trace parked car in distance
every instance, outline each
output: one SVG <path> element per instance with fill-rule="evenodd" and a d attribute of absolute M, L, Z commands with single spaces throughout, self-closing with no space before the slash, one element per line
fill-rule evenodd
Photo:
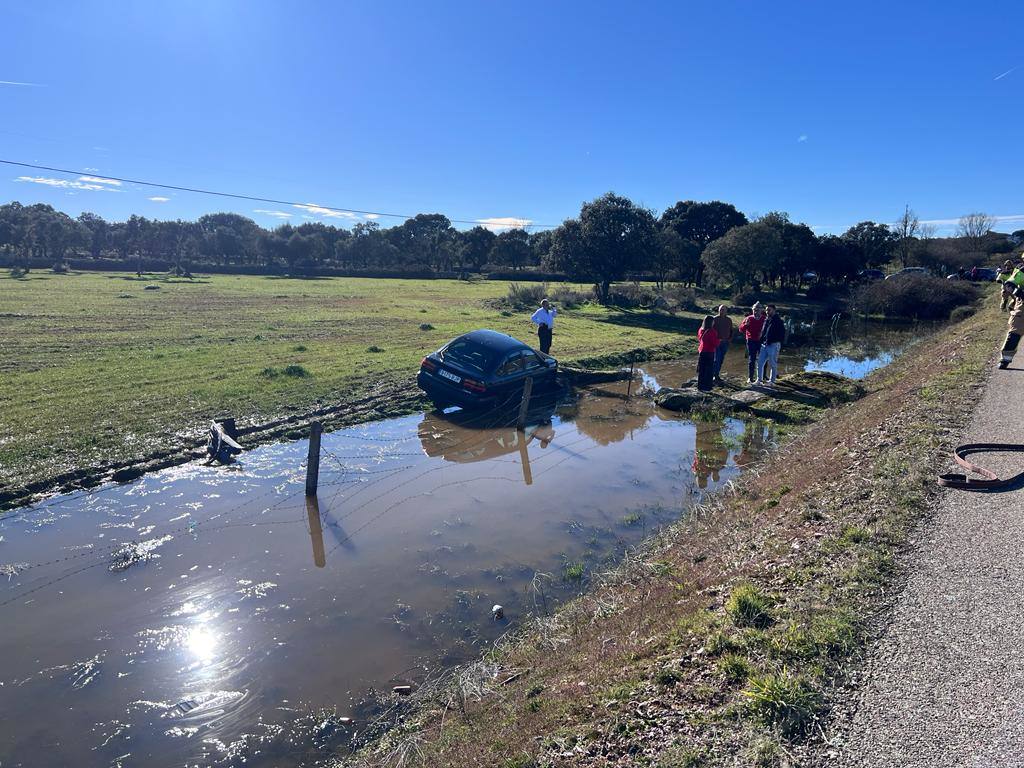
<path fill-rule="evenodd" d="M 818 276 L 816 272 L 812 271 L 808 271 L 803 273 L 801 277 L 803 281 L 809 283 L 817 280 Z"/>
<path fill-rule="evenodd" d="M 861 280 L 868 281 L 881 280 L 885 278 L 885 275 L 883 271 L 878 269 L 863 269 L 858 274 L 858 278 Z"/>
<path fill-rule="evenodd" d="M 439 409 L 455 405 L 468 409 L 491 408 L 496 409 L 519 402 L 526 378 L 533 379 L 534 392 L 541 387 L 552 387 L 556 386 L 557 360 L 508 335 L 491 330 L 481 329 L 457 337 L 438 350 L 423 358 L 417 380 L 418 385 Z"/>
<path fill-rule="evenodd" d="M 922 275 L 926 276 L 929 274 L 927 269 L 920 267 L 906 267 L 886 277 L 886 279 L 890 279 L 912 275 Z"/>

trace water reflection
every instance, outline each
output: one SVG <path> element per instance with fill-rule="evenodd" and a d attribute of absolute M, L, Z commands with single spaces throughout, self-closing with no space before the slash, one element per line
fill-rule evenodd
<path fill-rule="evenodd" d="M 720 471 L 726 466 L 729 456 L 729 451 L 725 435 L 726 423 L 722 420 L 711 420 L 697 423 L 695 441 L 694 456 L 692 467 L 698 486 L 702 490 L 708 489 L 709 479 L 717 484 L 720 480 Z"/>
<path fill-rule="evenodd" d="M 313 553 L 313 562 L 316 567 L 323 568 L 326 564 L 326 557 L 318 496 L 305 496 L 306 509 Z"/>

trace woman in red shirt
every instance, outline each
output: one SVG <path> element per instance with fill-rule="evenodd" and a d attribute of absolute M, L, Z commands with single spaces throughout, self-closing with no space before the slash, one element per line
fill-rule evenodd
<path fill-rule="evenodd" d="M 714 328 L 714 317 L 708 314 L 703 321 L 697 335 L 698 339 L 697 388 L 702 391 L 709 391 L 713 388 L 715 352 L 720 342 L 719 336 Z"/>

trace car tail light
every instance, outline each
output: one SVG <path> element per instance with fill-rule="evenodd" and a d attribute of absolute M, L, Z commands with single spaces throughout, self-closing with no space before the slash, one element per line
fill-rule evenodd
<path fill-rule="evenodd" d="M 464 378 L 463 383 L 464 387 L 475 392 L 482 392 L 486 391 L 486 386 L 484 383 L 468 378 Z"/>
<path fill-rule="evenodd" d="M 421 362 L 421 368 L 425 369 L 432 372 L 437 369 L 437 364 L 432 360 L 428 357 L 424 357 Z"/>

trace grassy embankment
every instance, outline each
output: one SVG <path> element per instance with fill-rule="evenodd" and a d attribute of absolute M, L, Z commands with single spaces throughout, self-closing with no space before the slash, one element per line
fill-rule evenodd
<path fill-rule="evenodd" d="M 194 442 L 210 418 L 232 415 L 244 426 L 325 410 L 362 420 L 419 406 L 418 393 L 408 387 L 423 355 L 454 336 L 474 328 L 489 327 L 531 340 L 529 312 L 503 313 L 492 302 L 508 292 L 508 282 L 482 282 L 210 276 L 193 281 L 107 273 L 70 274 L 32 273 L 22 280 L 0 275 L 0 501 L 16 489 L 56 479 L 75 480 L 74 470 L 105 465 L 114 467 L 145 458 L 155 459 Z M 696 315 L 625 311 L 588 304 L 564 313 L 556 336 L 554 352 L 564 361 L 676 342 L 692 346 Z M 346 408 L 370 397 L 360 408 Z"/>
<path fill-rule="evenodd" d="M 949 465 L 948 452 L 965 424 L 1004 328 L 1003 319 L 990 305 L 974 317 L 943 330 L 867 380 L 868 395 L 856 402 L 823 412 L 815 424 L 797 434 L 734 488 L 657 538 L 586 595 L 551 616 L 536 618 L 519 636 L 439 690 L 432 690 L 383 738 L 352 760 L 360 766 L 403 764 L 429 766 L 648 766 L 658 768 L 740 765 L 769 766 L 829 764 L 821 735 L 831 703 L 844 696 L 843 674 L 868 644 L 900 575 L 900 555 L 938 492 L 934 475 Z"/>

